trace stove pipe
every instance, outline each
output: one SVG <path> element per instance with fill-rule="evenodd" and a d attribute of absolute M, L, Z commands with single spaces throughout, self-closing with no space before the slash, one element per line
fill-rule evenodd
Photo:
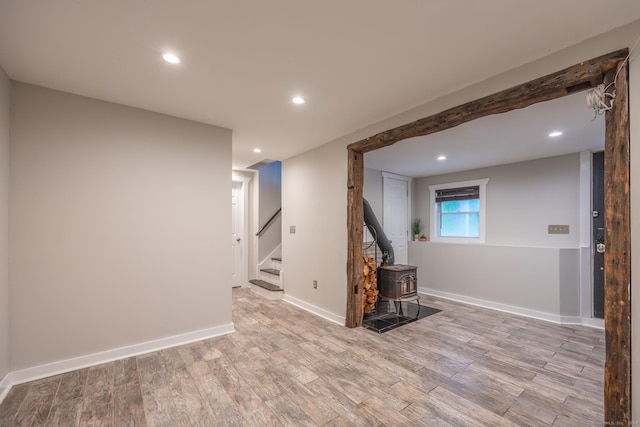
<path fill-rule="evenodd" d="M 379 223 L 371 207 L 367 200 L 363 198 L 364 221 L 366 226 L 374 237 L 378 246 L 383 254 L 383 264 L 386 260 L 387 265 L 394 265 L 395 260 L 393 248 L 391 242 L 387 237 Z"/>

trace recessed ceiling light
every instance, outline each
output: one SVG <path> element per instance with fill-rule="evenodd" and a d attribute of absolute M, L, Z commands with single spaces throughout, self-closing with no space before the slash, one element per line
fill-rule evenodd
<path fill-rule="evenodd" d="M 260 153 L 263 151 L 259 148 L 254 148 L 253 151 L 255 153 Z"/>
<path fill-rule="evenodd" d="M 305 99 L 304 98 L 300 96 L 297 96 L 292 98 L 292 102 L 296 104 L 303 104 L 305 103 Z"/>
<path fill-rule="evenodd" d="M 163 55 L 163 59 L 167 62 L 171 63 L 172 64 L 176 64 L 180 63 L 180 58 L 177 56 L 171 53 L 166 53 L 164 54 Z"/>
<path fill-rule="evenodd" d="M 441 161 L 446 160 L 447 157 L 443 155 L 441 155 L 437 157 L 437 160 Z"/>
<path fill-rule="evenodd" d="M 551 137 L 557 137 L 562 135 L 563 133 L 560 131 L 556 131 L 549 133 L 548 136 Z"/>

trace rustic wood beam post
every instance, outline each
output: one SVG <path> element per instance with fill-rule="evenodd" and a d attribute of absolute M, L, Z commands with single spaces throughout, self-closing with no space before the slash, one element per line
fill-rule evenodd
<path fill-rule="evenodd" d="M 631 303 L 630 287 L 631 283 L 630 200 L 630 147 L 628 91 L 628 71 L 626 61 L 621 67 L 616 77 L 616 69 L 609 71 L 605 79 L 605 85 L 616 79 L 615 88 L 616 94 L 612 109 L 606 113 L 605 122 L 605 228 L 606 248 L 604 265 L 605 271 L 605 304 L 604 308 L 606 343 L 606 351 L 604 392 L 605 425 L 615 425 L 628 426 L 631 421 Z M 609 92 L 613 90 L 611 85 Z"/>
<path fill-rule="evenodd" d="M 364 170 L 363 153 L 355 150 L 348 150 L 348 194 L 347 207 L 348 211 L 347 222 L 348 234 L 347 285 L 347 303 L 346 326 L 352 328 L 361 326 L 363 318 L 363 306 L 362 302 L 363 288 L 362 284 L 363 274 L 362 242 L 363 238 L 363 178 Z"/>

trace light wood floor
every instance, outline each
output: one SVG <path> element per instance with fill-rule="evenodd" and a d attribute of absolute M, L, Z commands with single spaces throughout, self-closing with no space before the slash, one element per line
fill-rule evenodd
<path fill-rule="evenodd" d="M 432 298 L 422 300 L 443 312 L 380 335 L 362 328 L 351 330 L 329 322 L 281 301 L 267 301 L 245 289 L 233 290 L 233 318 L 237 333 L 15 386 L 0 407 L 0 425 L 102 426 L 383 426 L 500 426 L 504 425 L 565 426 L 602 425 L 604 333 L 590 328 L 560 326 Z"/>

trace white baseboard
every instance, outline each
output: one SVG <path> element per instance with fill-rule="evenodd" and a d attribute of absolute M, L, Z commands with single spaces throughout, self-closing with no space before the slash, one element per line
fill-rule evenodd
<path fill-rule="evenodd" d="M 604 329 L 604 322 L 598 323 L 597 321 L 602 319 L 592 319 L 582 318 L 578 316 L 563 316 L 554 314 L 496 302 L 461 295 L 432 289 L 426 288 L 418 287 L 418 293 L 463 303 L 480 307 L 523 316 L 565 325 L 583 325 L 597 328 Z"/>
<path fill-rule="evenodd" d="M 3 403 L 2 402 L 10 390 L 12 386 L 12 385 L 9 381 L 8 374 L 6 374 L 0 381 L 0 403 Z"/>
<path fill-rule="evenodd" d="M 339 325 L 344 326 L 346 321 L 345 317 L 339 316 L 333 313 L 311 304 L 296 298 L 289 295 L 285 293 L 282 299 L 287 302 L 304 310 L 312 313 L 323 318 Z"/>
<path fill-rule="evenodd" d="M 591 327 L 604 330 L 605 325 L 604 324 L 604 319 L 592 318 L 583 318 L 582 317 L 581 322 L 582 325 Z"/>
<path fill-rule="evenodd" d="M 190 343 L 231 333 L 235 331 L 233 323 L 223 325 L 164 338 L 78 357 L 54 362 L 7 373 L 0 382 L 0 403 L 5 398 L 11 387 L 15 385 L 72 371 L 138 355 Z"/>

